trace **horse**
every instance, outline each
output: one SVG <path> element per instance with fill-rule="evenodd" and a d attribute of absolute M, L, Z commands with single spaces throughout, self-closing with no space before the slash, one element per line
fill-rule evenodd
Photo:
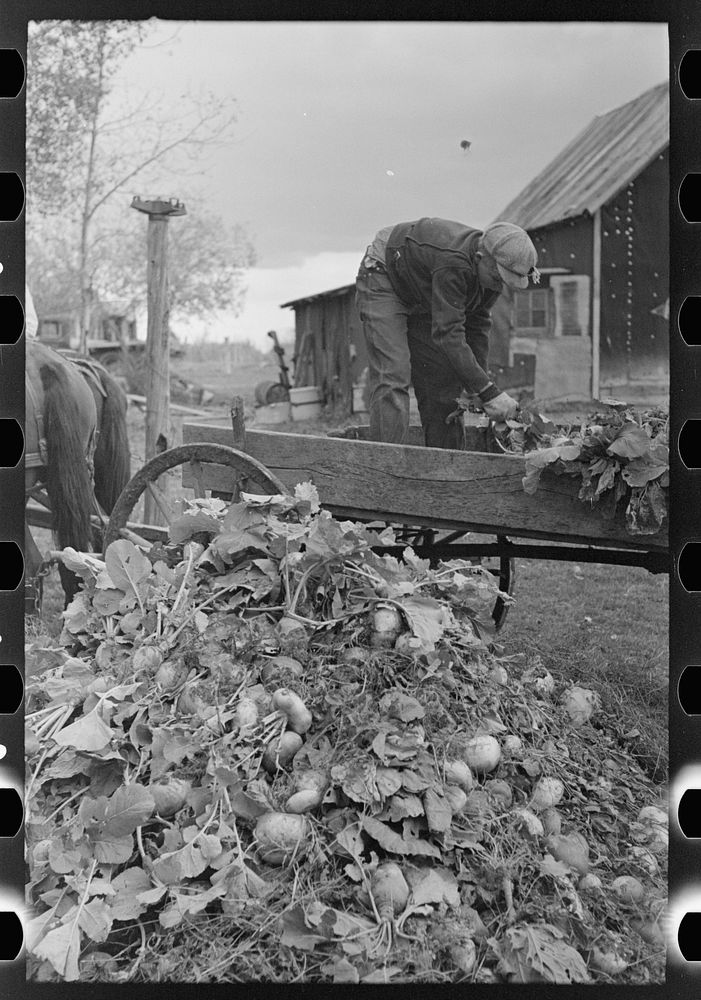
<path fill-rule="evenodd" d="M 118 382 L 98 363 L 84 358 L 69 359 L 37 340 L 28 340 L 26 349 L 25 498 L 40 498 L 50 508 L 52 533 L 58 548 L 72 547 L 82 552 L 100 548 L 99 533 L 93 526 L 93 514 L 109 514 L 130 476 L 130 456 L 126 421 L 127 399 Z M 43 559 L 26 526 L 25 549 L 28 583 L 36 582 Z M 59 572 L 67 605 L 78 590 L 79 578 L 60 563 Z"/>

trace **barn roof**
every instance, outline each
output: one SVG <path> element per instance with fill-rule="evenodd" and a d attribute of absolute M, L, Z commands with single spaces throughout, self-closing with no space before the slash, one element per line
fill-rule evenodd
<path fill-rule="evenodd" d="M 281 304 L 280 308 L 294 307 L 294 306 L 324 298 L 339 296 L 343 296 L 355 288 L 355 284 L 349 284 L 340 287 L 325 291 L 306 296 Z"/>
<path fill-rule="evenodd" d="M 506 207 L 494 221 L 510 221 L 525 229 L 532 230 L 586 213 L 592 214 L 613 197 L 641 172 L 669 143 L 669 83 L 663 82 L 623 105 L 598 116 L 565 147 Z"/>

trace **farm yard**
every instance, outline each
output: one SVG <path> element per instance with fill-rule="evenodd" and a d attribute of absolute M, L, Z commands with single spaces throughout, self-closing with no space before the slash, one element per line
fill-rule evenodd
<path fill-rule="evenodd" d="M 119 542 L 104 561 L 76 555 L 71 564 L 84 579 L 84 592 L 61 619 L 62 596 L 54 570 L 45 582 L 43 611 L 27 624 L 27 836 L 29 881 L 28 976 L 36 981 L 165 982 L 466 982 L 647 983 L 663 981 L 665 959 L 667 736 L 667 577 L 634 567 L 519 559 L 513 601 L 497 635 L 488 627 L 495 586 L 490 575 L 465 562 L 433 566 L 408 554 L 403 562 L 373 554 L 371 529 L 322 514 L 313 487 L 301 483 L 294 496 L 261 504 L 250 498 L 231 507 L 212 500 L 177 519 L 178 545 L 145 555 L 129 542 Z M 245 396 L 251 429 L 257 426 L 250 386 L 267 375 L 257 369 L 216 387 L 212 421 L 227 422 L 226 394 Z M 143 464 L 143 412 L 132 404 L 129 419 L 134 471 Z M 272 429 L 324 436 L 332 422 L 322 419 Z M 209 374 L 187 365 L 188 376 L 210 386 Z M 182 494 L 179 470 L 170 475 L 169 494 Z M 175 417 L 174 445 L 184 418 Z"/>

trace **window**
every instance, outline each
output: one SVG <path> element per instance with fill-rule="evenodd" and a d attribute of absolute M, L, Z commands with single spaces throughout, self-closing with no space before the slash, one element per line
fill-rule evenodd
<path fill-rule="evenodd" d="M 536 289 L 516 290 L 515 295 L 515 325 L 518 330 L 540 330 L 544 332 L 549 328 L 550 306 L 550 291 L 546 288 Z"/>

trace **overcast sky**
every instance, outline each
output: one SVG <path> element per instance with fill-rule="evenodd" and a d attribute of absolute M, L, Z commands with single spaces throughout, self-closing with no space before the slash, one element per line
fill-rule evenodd
<path fill-rule="evenodd" d="M 281 302 L 353 282 L 359 256 L 377 228 L 424 215 L 444 216 L 482 228 L 595 116 L 629 100 L 668 77 L 667 27 L 663 24 L 355 22 L 158 23 L 145 49 L 135 54 L 124 67 L 124 86 L 156 92 L 175 105 L 182 93 L 206 89 L 236 97 L 239 111 L 238 140 L 206 163 L 207 203 L 228 222 L 245 224 L 257 248 L 258 266 L 250 273 L 244 314 L 210 325 L 211 336 L 265 342 L 268 328 L 284 333 L 292 327 L 293 312 L 278 309 Z M 172 176 L 172 193 L 186 201 L 192 180 Z M 472 144 L 467 152 L 460 147 L 464 138 Z"/>

